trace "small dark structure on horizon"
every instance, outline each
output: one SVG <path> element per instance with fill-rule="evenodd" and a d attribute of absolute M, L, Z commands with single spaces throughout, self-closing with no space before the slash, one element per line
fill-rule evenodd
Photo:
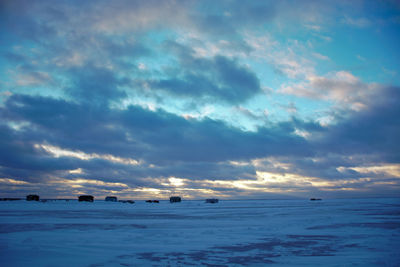
<path fill-rule="evenodd" d="M 35 195 L 31 194 L 32 195 L 27 195 L 26 198 L 27 201 L 39 201 L 40 199 L 39 195 Z"/>
<path fill-rule="evenodd" d="M 147 203 L 159 203 L 159 201 L 157 200 L 146 200 Z"/>
<path fill-rule="evenodd" d="M 220 201 L 218 199 L 214 198 L 210 199 L 206 199 L 206 203 L 217 203 Z"/>
<path fill-rule="evenodd" d="M 170 203 L 181 202 L 181 197 L 177 196 L 174 196 L 170 197 Z"/>
<path fill-rule="evenodd" d="M 117 197 L 115 196 L 107 196 L 105 199 L 105 201 L 113 202 L 117 202 Z"/>
<path fill-rule="evenodd" d="M 80 195 L 78 199 L 80 203 L 81 202 L 84 201 L 87 202 L 92 202 L 94 201 L 94 197 L 90 195 L 81 195 L 81 197 Z"/>
<path fill-rule="evenodd" d="M 136 203 L 132 200 L 119 200 L 118 202 L 124 203 L 128 203 L 132 204 Z"/>
<path fill-rule="evenodd" d="M 323 199 L 317 198 L 311 198 L 310 201 L 320 201 Z"/>
<path fill-rule="evenodd" d="M 0 201 L 14 201 L 21 200 L 21 198 L 0 198 Z"/>

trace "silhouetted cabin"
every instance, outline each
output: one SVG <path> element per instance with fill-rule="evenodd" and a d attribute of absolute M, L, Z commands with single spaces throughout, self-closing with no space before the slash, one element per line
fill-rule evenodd
<path fill-rule="evenodd" d="M 170 203 L 181 202 L 181 197 L 177 196 L 174 196 L 170 197 Z"/>
<path fill-rule="evenodd" d="M 311 198 L 310 201 L 320 201 L 323 199 L 317 198 Z"/>
<path fill-rule="evenodd" d="M 159 203 L 159 200 L 153 200 L 153 203 Z"/>
<path fill-rule="evenodd" d="M 116 202 L 117 202 L 117 197 L 113 196 L 107 196 L 105 199 L 105 201 Z"/>
<path fill-rule="evenodd" d="M 94 197 L 90 195 L 82 195 L 80 196 L 79 196 L 78 200 L 80 201 L 78 202 L 84 201 L 88 202 L 92 202 L 94 201 Z"/>
<path fill-rule="evenodd" d="M 159 203 L 159 201 L 157 200 L 146 200 L 147 203 Z"/>
<path fill-rule="evenodd" d="M 135 203 L 133 200 L 119 200 L 118 202 L 124 203 L 128 203 L 132 204 Z"/>
<path fill-rule="evenodd" d="M 220 200 L 214 198 L 212 199 L 206 199 L 206 203 L 218 203 L 219 201 Z"/>
<path fill-rule="evenodd" d="M 26 198 L 27 201 L 39 201 L 40 199 L 41 198 L 37 195 L 27 195 Z"/>

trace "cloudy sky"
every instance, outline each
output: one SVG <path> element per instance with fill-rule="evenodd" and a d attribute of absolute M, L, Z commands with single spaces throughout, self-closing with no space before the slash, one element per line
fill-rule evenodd
<path fill-rule="evenodd" d="M 156 198 L 162 199 L 179 194 L 188 200 L 215 197 L 226 199 L 249 198 L 398 196 L 400 191 L 400 6 L 397 1 L 172 1 L 24 1 L 15 0 L 0 2 L 0 197 L 22 197 L 30 193 L 39 193 L 43 198 L 74 197 L 80 194 L 92 194 L 99 199 L 107 195 L 133 199 Z"/>

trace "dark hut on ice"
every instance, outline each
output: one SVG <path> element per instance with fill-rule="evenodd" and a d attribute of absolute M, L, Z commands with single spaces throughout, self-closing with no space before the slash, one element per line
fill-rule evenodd
<path fill-rule="evenodd" d="M 84 201 L 87 202 L 92 202 L 94 201 L 94 197 L 90 195 L 81 195 L 81 197 L 80 195 L 78 199 L 80 203 L 81 202 Z"/>
<path fill-rule="evenodd" d="M 173 203 L 177 202 L 181 202 L 181 197 L 177 196 L 174 196 L 170 197 L 170 202 Z"/>
<path fill-rule="evenodd" d="M 39 201 L 40 199 L 39 195 L 35 195 L 31 194 L 32 195 L 27 195 L 26 198 L 27 201 Z"/>

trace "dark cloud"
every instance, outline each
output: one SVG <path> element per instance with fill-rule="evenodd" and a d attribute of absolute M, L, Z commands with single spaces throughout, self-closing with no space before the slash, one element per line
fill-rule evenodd
<path fill-rule="evenodd" d="M 283 173 L 294 173 L 308 177 L 316 177 L 335 180 L 340 179 L 356 179 L 367 176 L 363 173 L 360 173 L 350 168 L 392 163 L 397 163 L 400 161 L 399 154 L 400 143 L 398 137 L 400 134 L 400 107 L 394 103 L 400 98 L 400 88 L 396 87 L 386 87 L 367 100 L 365 104 L 369 107 L 364 110 L 340 116 L 338 122 L 326 127 L 322 127 L 317 123 L 308 122 L 306 123 L 295 118 L 289 125 L 311 133 L 311 138 L 306 146 L 314 152 L 311 157 L 298 157 L 294 156 L 282 157 L 278 159 L 281 163 L 289 164 L 290 169 L 283 169 L 279 167 L 274 167 L 273 163 L 268 161 L 264 163 L 265 169 L 261 170 Z M 378 178 L 382 177 L 382 173 L 374 173 L 370 172 L 368 176 Z"/>
<path fill-rule="evenodd" d="M 176 67 L 176 78 L 154 80 L 149 82 L 152 88 L 165 91 L 171 95 L 195 98 L 199 101 L 222 101 L 235 104 L 243 102 L 262 92 L 259 81 L 255 73 L 245 67 L 240 65 L 237 61 L 221 56 L 216 56 L 210 59 L 206 58 L 196 58 L 192 49 L 175 42 L 166 42 L 166 50 L 178 56 L 180 65 Z"/>
<path fill-rule="evenodd" d="M 10 96 L 0 113 L 3 120 L 1 134 L 0 175 L 5 177 L 37 183 L 59 177 L 70 179 L 80 178 L 124 183 L 132 187 L 142 187 L 165 188 L 158 182 L 149 177 L 181 177 L 193 180 L 214 180 L 255 179 L 255 167 L 249 164 L 233 165 L 229 161 L 248 161 L 252 159 L 270 157 L 290 167 L 282 168 L 274 165 L 273 161 L 265 160 L 258 170 L 282 173 L 296 173 L 302 176 L 336 180 L 345 179 L 358 179 L 366 175 L 350 168 L 360 166 L 368 166 L 373 162 L 398 162 L 399 108 L 392 102 L 399 98 L 399 89 L 392 87 L 384 90 L 380 96 L 375 97 L 369 109 L 356 113 L 329 127 L 322 127 L 317 123 L 305 122 L 295 118 L 287 122 L 260 127 L 257 132 L 246 132 L 229 126 L 222 122 L 208 119 L 198 120 L 188 120 L 161 110 L 150 111 L 134 105 L 122 110 L 76 103 L 45 97 L 18 95 Z M 34 144 L 48 144 L 70 150 L 102 155 L 106 154 L 139 160 L 142 164 L 132 165 L 109 161 L 101 158 L 86 160 L 64 156 L 56 159 L 42 149 L 35 148 Z M 296 128 L 318 135 L 316 139 L 307 140 L 294 134 Z M 78 169 L 82 168 L 83 174 L 69 174 L 68 170 Z M 25 123 L 17 129 L 9 128 L 9 124 Z M 379 178 L 379 173 L 370 173 L 369 176 Z"/>
<path fill-rule="evenodd" d="M 70 158 L 66 158 L 62 161 L 34 149 L 35 140 L 39 135 L 34 131 L 18 131 L 11 129 L 4 125 L 0 126 L 1 131 L 0 150 L 0 173 L 2 177 L 6 177 L 35 182 L 40 181 L 47 180 L 51 175 L 63 170 L 73 169 L 79 165 L 78 161 Z"/>
<path fill-rule="evenodd" d="M 72 85 L 68 86 L 65 89 L 66 93 L 70 95 L 78 101 L 82 101 L 90 104 L 106 105 L 111 101 L 121 99 L 127 96 L 125 92 L 119 88 L 120 86 L 127 85 L 127 80 L 117 78 L 115 73 L 103 68 L 98 68 L 91 66 L 86 66 L 82 73 L 82 68 L 70 70 L 70 73 Z"/>
<path fill-rule="evenodd" d="M 336 124 L 328 128 L 328 132 L 323 141 L 326 149 L 339 154 L 378 154 L 380 158 L 379 162 L 399 162 L 400 158 L 398 152 L 400 147 L 400 143 L 398 137 L 400 134 L 400 106 L 396 104 L 400 97 L 400 87 L 386 87 L 372 96 L 367 101 L 368 108 L 361 112 L 355 112 Z"/>
<path fill-rule="evenodd" d="M 7 135 L 3 137 L 2 151 L 13 151 L 9 154 L 2 153 L 2 168 L 19 168 L 29 170 L 36 169 L 60 171 L 82 167 L 89 171 L 88 178 L 99 177 L 96 168 L 101 171 L 105 180 L 104 170 L 108 168 L 113 171 L 106 172 L 115 179 L 115 169 L 120 169 L 121 177 L 167 176 L 187 177 L 194 179 L 235 179 L 254 176 L 254 168 L 249 166 L 233 166 L 224 162 L 231 160 L 248 160 L 254 157 L 261 157 L 269 155 L 304 155 L 310 152 L 306 149 L 304 140 L 292 133 L 293 129 L 288 125 L 275 125 L 274 127 L 261 129 L 256 133 L 246 132 L 227 126 L 224 122 L 207 119 L 199 121 L 186 119 L 160 110 L 154 112 L 135 106 L 131 106 L 125 110 L 110 109 L 106 107 L 92 106 L 44 97 L 36 97 L 20 95 L 14 95 L 9 98 L 1 112 L 2 118 L 10 123 L 27 123 L 18 130 L 3 125 L 4 131 Z M 70 150 L 88 153 L 107 154 L 144 161 L 148 164 L 155 164 L 157 167 L 141 166 L 125 166 L 121 164 L 105 164 L 103 160 L 82 161 L 78 164 L 79 160 L 64 157 L 56 159 L 51 157 L 46 152 L 34 148 L 34 144 L 48 144 Z"/>
<path fill-rule="evenodd" d="M 286 122 L 263 127 L 256 132 L 245 132 L 229 126 L 222 122 L 208 119 L 200 120 L 190 120 L 159 110 L 155 112 L 131 105 L 127 110 L 117 110 L 106 108 L 92 107 L 49 98 L 14 95 L 9 98 L 1 112 L 4 121 L 13 122 L 29 122 L 28 126 L 15 130 L 3 125 L 2 129 L 1 158 L 3 174 L 15 177 L 22 173 L 19 169 L 49 173 L 81 168 L 88 172 L 82 176 L 89 179 L 100 178 L 106 181 L 128 181 L 130 177 L 134 183 L 145 177 L 183 177 L 191 179 L 228 179 L 253 178 L 256 172 L 253 165 L 234 166 L 227 161 L 246 161 L 257 158 L 273 157 L 291 165 L 290 169 L 276 169 L 271 162 L 264 161 L 265 171 L 297 173 L 301 175 L 329 179 L 360 178 L 360 174 L 353 170 L 339 171 L 338 166 L 347 168 L 366 165 L 371 161 L 394 162 L 398 160 L 398 145 L 399 126 L 397 116 L 400 112 L 396 105 L 387 105 L 398 97 L 398 88 L 389 88 L 384 91 L 385 96 L 378 97 L 369 110 L 354 115 L 329 128 L 323 128 L 317 124 L 296 119 Z M 106 154 L 139 160 L 143 160 L 145 164 L 135 166 L 118 163 L 111 163 L 101 159 L 84 161 L 67 157 L 53 158 L 44 151 L 34 149 L 33 145 L 46 143 L 70 150 L 78 150 L 88 153 Z M 309 141 L 294 134 L 295 129 L 308 130 L 311 134 L 318 133 L 323 136 Z M 396 117 L 389 118 L 389 114 Z"/>
<path fill-rule="evenodd" d="M 226 160 L 249 159 L 250 155 L 257 156 L 265 155 L 266 151 L 272 154 L 299 154 L 307 153 L 303 148 L 304 140 L 293 134 L 294 128 L 288 123 L 277 124 L 267 128 L 260 128 L 258 132 L 244 132 L 239 129 L 231 127 L 220 121 L 208 119 L 198 120 L 187 120 L 182 117 L 160 110 L 155 112 L 136 106 L 131 106 L 125 110 L 119 110 L 96 106 L 89 106 L 82 104 L 77 104 L 51 98 L 14 95 L 8 99 L 2 113 L 8 120 L 19 121 L 27 121 L 32 124 L 29 128 L 25 127 L 24 130 L 32 129 L 44 135 L 39 142 L 46 140 L 52 144 L 71 149 L 80 149 L 92 153 L 109 153 L 121 156 L 129 156 L 143 158 L 150 161 L 180 160 L 222 161 Z M 284 144 L 292 149 L 284 148 Z"/>

